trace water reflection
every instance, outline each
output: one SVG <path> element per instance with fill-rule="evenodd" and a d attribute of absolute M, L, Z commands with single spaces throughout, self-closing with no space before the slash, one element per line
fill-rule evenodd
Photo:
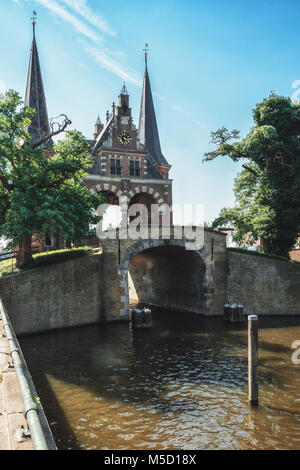
<path fill-rule="evenodd" d="M 300 382 L 300 367 L 291 363 L 291 343 L 300 337 L 300 317 L 260 319 L 259 343 L 260 407 L 256 410 L 249 409 L 247 399 L 247 325 L 228 325 L 220 318 L 210 318 L 159 310 L 153 313 L 153 329 L 133 331 L 127 323 L 87 326 L 23 337 L 20 342 L 59 448 L 86 449 L 230 449 L 300 448 L 300 428 L 299 396 Z"/>

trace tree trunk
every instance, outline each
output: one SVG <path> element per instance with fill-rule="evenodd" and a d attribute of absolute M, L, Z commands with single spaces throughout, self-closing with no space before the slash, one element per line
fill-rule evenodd
<path fill-rule="evenodd" d="M 22 242 L 19 246 L 19 249 L 16 258 L 16 266 L 19 267 L 25 267 L 30 264 L 33 260 L 32 255 L 32 246 L 31 248 L 32 237 L 28 235 Z"/>

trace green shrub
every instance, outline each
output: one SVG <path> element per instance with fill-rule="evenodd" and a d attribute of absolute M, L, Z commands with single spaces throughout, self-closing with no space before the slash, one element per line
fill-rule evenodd
<path fill-rule="evenodd" d="M 90 247 L 80 247 L 80 248 L 57 250 L 49 252 L 44 252 L 33 255 L 33 263 L 29 267 L 29 269 L 45 266 L 60 262 L 71 260 L 80 257 L 90 255 L 93 253 L 93 249 Z"/>
<path fill-rule="evenodd" d="M 271 254 L 253 250 L 248 250 L 245 248 L 236 248 L 230 247 L 226 249 L 229 251 L 231 251 L 238 252 L 246 254 L 260 257 L 264 257 L 273 259 L 277 259 L 288 262 L 293 263 L 299 263 L 299 261 L 293 260 L 290 259 L 285 257 L 274 254 Z"/>

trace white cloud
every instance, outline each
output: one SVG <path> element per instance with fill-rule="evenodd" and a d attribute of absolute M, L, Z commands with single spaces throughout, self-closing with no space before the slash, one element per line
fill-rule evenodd
<path fill-rule="evenodd" d="M 194 120 L 195 124 L 204 129 L 207 129 L 207 126 L 200 122 L 201 121 L 195 120 L 195 122 Z"/>
<path fill-rule="evenodd" d="M 91 24 L 105 33 L 113 36 L 117 34 L 112 28 L 108 22 L 101 16 L 99 14 L 95 14 L 88 6 L 85 0 L 61 0 L 66 4 L 72 9 L 82 16 L 86 20 Z"/>
<path fill-rule="evenodd" d="M 193 119 L 191 112 L 187 111 L 184 110 L 181 106 L 177 105 L 171 105 L 171 109 L 177 112 L 179 112 L 183 114 L 188 120 Z M 194 124 L 195 124 L 203 129 L 207 129 L 207 126 L 200 121 L 194 119 Z"/>
<path fill-rule="evenodd" d="M 87 46 L 86 49 L 89 54 L 93 57 L 95 61 L 99 63 L 107 70 L 122 78 L 124 81 L 132 83 L 141 88 L 141 84 L 139 78 L 134 71 L 129 71 L 126 67 L 126 69 L 122 67 L 119 63 L 115 61 L 105 53 L 101 50 L 91 47 Z"/>
<path fill-rule="evenodd" d="M 0 93 L 5 93 L 6 89 L 6 85 L 4 81 L 0 80 Z"/>
<path fill-rule="evenodd" d="M 83 35 L 94 42 L 100 44 L 103 40 L 102 36 L 96 33 L 88 26 L 83 22 L 77 18 L 54 0 L 34 0 L 49 10 L 54 14 L 62 19 L 62 20 L 71 24 L 77 32 Z"/>
<path fill-rule="evenodd" d="M 91 57 L 105 69 L 109 71 L 128 83 L 132 83 L 137 86 L 141 87 L 140 77 L 126 65 L 121 63 L 118 59 L 122 59 L 123 53 L 116 51 L 112 51 L 103 47 L 103 38 L 84 22 L 80 20 L 73 14 L 68 11 L 56 0 L 36 0 L 34 1 L 42 5 L 64 21 L 70 23 L 76 31 L 94 43 L 94 46 L 88 45 L 83 41 L 85 49 Z M 95 14 L 88 6 L 85 0 L 59 0 L 66 4 L 71 10 L 81 15 L 88 22 L 102 31 L 108 34 L 115 34 L 108 23 L 98 14 Z M 175 111 L 183 113 L 186 117 L 191 118 L 190 113 L 185 112 L 180 105 L 172 105 L 171 108 Z M 199 121 L 195 120 L 195 124 L 204 129 L 207 127 Z M 162 101 L 167 101 L 163 97 L 154 92 L 153 94 Z M 98 45 L 101 45 L 101 49 L 99 49 Z"/>
<path fill-rule="evenodd" d="M 123 53 L 116 51 L 112 51 L 103 47 L 103 37 L 97 33 L 83 21 L 79 19 L 73 14 L 68 11 L 56 0 L 33 0 L 46 8 L 64 21 L 70 23 L 76 31 L 94 44 L 94 46 L 90 46 L 85 45 L 85 48 L 92 58 L 104 68 L 110 71 L 124 80 L 140 87 L 140 79 L 134 71 L 130 70 L 128 66 L 121 63 L 119 59 L 123 56 Z M 95 26 L 110 34 L 115 34 L 107 23 L 99 15 L 95 15 L 93 11 L 87 6 L 85 0 L 61 0 L 76 12 L 78 13 Z M 100 44 L 101 49 L 98 48 Z"/>
<path fill-rule="evenodd" d="M 163 102 L 166 102 L 166 99 L 157 93 L 155 92 L 153 92 L 153 95 Z"/>

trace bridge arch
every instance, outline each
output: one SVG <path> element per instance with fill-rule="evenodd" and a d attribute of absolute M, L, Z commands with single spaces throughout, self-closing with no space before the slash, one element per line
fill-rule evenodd
<path fill-rule="evenodd" d="M 119 316 L 128 316 L 131 295 L 134 288 L 137 298 L 132 298 L 147 303 L 199 313 L 208 314 L 214 302 L 214 264 L 211 260 L 210 254 L 205 246 L 200 250 L 190 251 L 185 250 L 185 239 L 157 239 L 146 239 L 135 242 L 122 253 L 118 270 L 120 283 L 122 289 L 121 302 L 123 306 Z"/>

